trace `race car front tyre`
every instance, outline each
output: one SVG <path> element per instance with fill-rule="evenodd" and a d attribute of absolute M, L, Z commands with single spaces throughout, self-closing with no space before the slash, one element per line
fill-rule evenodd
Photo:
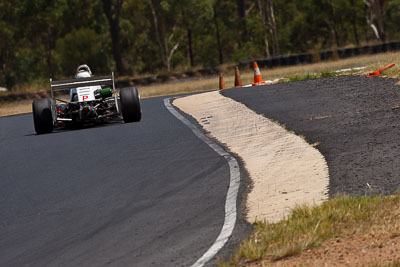
<path fill-rule="evenodd" d="M 52 99 L 46 98 L 42 98 L 44 99 L 35 99 L 32 104 L 34 127 L 37 134 L 43 134 L 52 132 L 53 128 L 52 102 Z"/>
<path fill-rule="evenodd" d="M 120 96 L 121 106 L 120 104 L 123 119 L 126 123 L 133 122 L 139 122 L 141 119 L 142 112 L 141 111 L 140 99 L 138 91 L 138 89 L 134 87 L 125 87 L 127 88 L 122 88 L 120 91 Z"/>

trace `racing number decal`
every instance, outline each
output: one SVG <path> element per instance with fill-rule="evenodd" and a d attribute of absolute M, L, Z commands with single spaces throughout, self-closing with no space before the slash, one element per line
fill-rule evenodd
<path fill-rule="evenodd" d="M 86 95 L 82 96 L 82 101 L 84 101 L 89 98 L 88 97 L 87 95 L 85 96 Z"/>

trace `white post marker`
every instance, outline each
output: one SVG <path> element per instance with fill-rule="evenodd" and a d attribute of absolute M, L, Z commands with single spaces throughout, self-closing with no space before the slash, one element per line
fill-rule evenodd
<path fill-rule="evenodd" d="M 237 160 L 216 143 L 205 136 L 203 132 L 178 112 L 171 104 L 171 98 L 164 98 L 164 104 L 169 111 L 178 119 L 191 129 L 194 134 L 208 145 L 221 156 L 224 157 L 228 164 L 230 169 L 230 182 L 226 199 L 225 208 L 225 217 L 223 226 L 220 233 L 213 244 L 211 246 L 191 267 L 200 267 L 205 265 L 209 261 L 221 250 L 228 240 L 232 233 L 236 222 L 237 212 L 237 200 L 240 183 L 240 169 Z"/>

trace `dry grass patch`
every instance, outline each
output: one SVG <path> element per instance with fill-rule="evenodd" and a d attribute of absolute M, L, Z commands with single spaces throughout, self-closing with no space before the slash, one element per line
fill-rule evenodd
<path fill-rule="evenodd" d="M 28 83 L 19 84 L 13 87 L 12 90 L 13 91 L 0 92 L 0 95 L 6 95 L 11 93 L 16 94 L 26 93 L 44 91 L 42 90 L 46 89 L 50 90 L 50 84 L 49 79 L 44 79 L 46 80 L 41 79 L 40 80 L 36 80 L 32 82 Z"/>
<path fill-rule="evenodd" d="M 345 74 L 352 73 L 360 74 L 365 75 L 382 67 L 391 63 L 398 63 L 400 60 L 400 52 L 390 52 L 374 55 L 369 55 L 356 57 L 340 60 L 335 61 L 321 62 L 313 64 L 300 66 L 296 66 L 285 68 L 283 72 L 284 73 L 283 77 L 290 78 L 308 76 L 320 76 L 318 75 L 324 76 L 324 74 L 328 76 L 333 75 L 332 72 L 335 72 L 337 70 L 360 67 L 366 67 L 365 69 L 357 71 L 350 71 L 344 72 Z M 399 74 L 400 66 L 397 65 L 392 68 L 384 71 L 384 76 L 389 76 L 395 78 L 399 78 L 400 76 Z M 339 76 L 344 73 L 338 73 Z"/>
<path fill-rule="evenodd" d="M 32 111 L 32 100 L 24 100 L 22 101 L 15 102 L 9 103 L 0 103 L 0 117 L 27 113 L 31 113 Z"/>
<path fill-rule="evenodd" d="M 157 84 L 146 86 L 142 86 L 138 87 L 141 97 L 144 98 L 172 95 L 177 94 L 189 93 L 196 92 L 200 92 L 218 89 L 218 76 L 213 77 L 203 78 L 196 78 L 185 80 L 179 80 L 171 82 L 167 82 L 162 84 Z"/>
<path fill-rule="evenodd" d="M 370 235 L 389 235 L 397 238 L 400 234 L 400 195 L 395 195 L 386 197 L 381 196 L 363 197 L 354 197 L 344 196 L 333 198 L 318 206 L 312 207 L 301 206 L 294 209 L 288 218 L 277 223 L 273 224 L 264 221 L 256 223 L 254 231 L 250 237 L 242 243 L 234 256 L 227 263 L 220 263 L 220 266 L 233 266 L 244 265 L 255 261 L 266 260 L 273 262 L 291 256 L 297 255 L 306 250 L 318 247 L 324 242 L 335 237 L 344 237 Z"/>
<path fill-rule="evenodd" d="M 291 66 L 285 67 L 280 67 L 272 69 L 261 69 L 262 76 L 264 80 L 273 80 L 283 78 L 282 82 L 289 81 L 300 80 L 334 76 L 346 74 L 356 74 L 365 75 L 393 62 L 400 62 L 400 51 L 393 53 L 387 53 L 355 57 L 347 59 L 333 61 L 321 62 L 312 64 Z M 162 84 L 156 84 L 148 86 L 139 87 L 142 97 L 150 97 L 184 93 L 197 92 L 213 90 L 217 90 L 219 81 L 218 76 L 204 78 L 196 78 L 180 81 L 175 81 Z M 224 80 L 227 88 L 234 86 L 234 65 L 230 66 L 224 66 Z M 247 68 L 241 70 L 241 77 L 243 84 L 251 84 L 253 81 L 253 71 Z M 382 75 L 395 78 L 400 78 L 400 65 L 397 65 L 392 68 L 384 71 Z M 367 67 L 363 70 L 342 72 L 338 73 L 334 72 L 337 70 L 360 67 Z"/>
<path fill-rule="evenodd" d="M 272 69 L 261 69 L 262 76 L 264 80 L 272 80 L 284 78 L 281 82 L 328 77 L 346 74 L 356 74 L 365 75 L 386 65 L 394 62 L 396 63 L 400 61 L 400 52 L 388 53 L 356 57 L 347 59 L 310 64 L 285 67 L 280 67 Z M 139 86 L 139 91 L 143 99 L 144 98 L 171 95 L 177 94 L 217 90 L 219 81 L 218 76 L 213 76 L 205 78 L 192 78 L 184 80 L 178 80 L 160 84 L 156 84 L 148 86 Z M 23 101 L 23 103 L 18 102 L 7 104 L 0 104 L 0 116 L 29 112 L 30 103 Z M 30 84 L 23 84 L 13 89 L 12 93 L 34 92 L 49 88 L 49 80 L 40 80 Z M 220 68 L 223 70 L 225 83 L 227 88 L 233 87 L 234 83 L 234 65 L 225 65 Z M 241 78 L 244 85 L 253 83 L 253 71 L 248 68 L 241 70 Z M 397 65 L 392 68 L 384 71 L 383 75 L 389 77 L 400 78 L 400 65 Z M 335 70 L 352 68 L 366 66 L 365 70 L 357 71 L 351 71 L 336 73 Z M 0 95 L 8 94 L 12 92 L 1 92 Z M 22 108 L 19 113 L 18 108 Z"/>

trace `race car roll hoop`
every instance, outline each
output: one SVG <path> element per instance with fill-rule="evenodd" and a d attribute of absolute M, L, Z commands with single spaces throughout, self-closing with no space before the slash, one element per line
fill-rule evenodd
<path fill-rule="evenodd" d="M 92 124 L 99 122 L 103 122 L 117 120 L 128 122 L 137 122 L 141 120 L 141 115 L 140 96 L 136 87 L 126 87 L 119 90 L 119 96 L 115 87 L 114 74 L 106 76 L 96 76 L 81 78 L 54 81 L 50 78 L 51 92 L 51 98 L 35 99 L 32 104 L 35 131 L 39 134 L 50 133 L 54 128 L 71 126 L 75 125 Z M 55 97 L 57 91 L 68 91 L 74 92 L 74 98 L 70 101 L 66 101 Z"/>

